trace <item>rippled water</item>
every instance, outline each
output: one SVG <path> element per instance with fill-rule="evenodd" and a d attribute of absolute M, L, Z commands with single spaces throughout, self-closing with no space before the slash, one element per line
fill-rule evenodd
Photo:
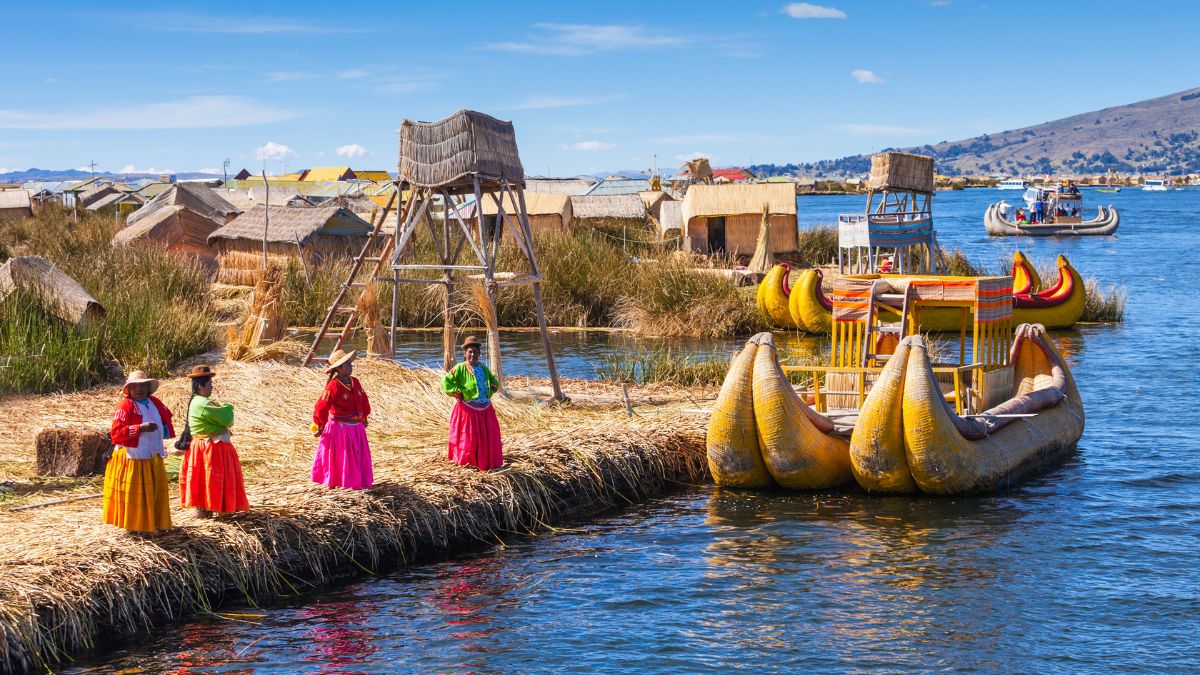
<path fill-rule="evenodd" d="M 263 610 L 247 609 L 241 620 L 194 622 L 77 668 L 196 671 L 461 672 L 768 669 L 793 671 L 934 670 L 1040 672 L 1196 670 L 1200 609 L 1200 485 L 1195 329 L 1200 312 L 1193 273 L 1200 192 L 1148 193 L 1128 190 L 1116 195 L 1084 192 L 1090 207 L 1101 199 L 1123 210 L 1119 237 L 1037 240 L 987 238 L 980 218 L 986 204 L 1012 192 L 940 192 L 934 200 L 940 241 L 986 261 L 1008 260 L 1015 246 L 1040 259 L 1064 251 L 1083 274 L 1128 288 L 1128 320 L 1122 327 L 1093 326 L 1057 335 L 1085 399 L 1088 426 L 1077 452 L 1063 464 L 1007 493 L 969 498 L 869 497 L 852 491 L 820 494 L 731 492 L 700 485 L 602 519 L 464 557 L 346 586 L 305 602 Z M 559 360 L 570 375 L 587 376 L 598 349 L 639 349 L 646 343 L 574 335 L 555 337 Z M 832 222 L 836 213 L 860 210 L 860 197 L 801 198 L 801 223 Z M 507 369 L 537 373 L 534 342 L 518 338 L 532 357 Z M 735 348 L 731 342 L 693 344 L 697 349 Z"/>

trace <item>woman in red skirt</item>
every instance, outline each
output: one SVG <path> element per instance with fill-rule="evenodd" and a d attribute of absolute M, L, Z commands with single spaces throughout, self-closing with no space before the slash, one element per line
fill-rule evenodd
<path fill-rule="evenodd" d="M 490 369 L 479 360 L 481 345 L 479 340 L 472 336 L 463 341 L 464 361 L 458 364 L 443 377 L 441 385 L 445 393 L 457 399 L 450 418 L 449 459 L 461 465 L 471 465 L 485 471 L 501 467 L 503 463 L 502 445 L 499 422 L 490 397 L 499 389 L 499 382 Z"/>
<path fill-rule="evenodd" d="M 219 404 L 213 397 L 213 377 L 217 374 L 206 365 L 197 365 L 188 375 L 192 384 L 192 395 L 188 410 L 188 430 L 192 437 L 180 468 L 180 492 L 182 506 L 198 508 L 201 517 L 213 513 L 226 513 L 249 510 L 238 453 L 232 444 L 229 430 L 233 423 L 234 413 L 232 404 Z"/>

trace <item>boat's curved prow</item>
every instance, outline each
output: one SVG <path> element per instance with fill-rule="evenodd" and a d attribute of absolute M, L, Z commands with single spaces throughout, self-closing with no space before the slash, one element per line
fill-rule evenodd
<path fill-rule="evenodd" d="M 1019 323 L 1040 324 L 1048 328 L 1069 328 L 1081 319 L 1087 302 L 1086 284 L 1079 273 L 1074 269 L 1065 256 L 1059 255 L 1057 259 L 1057 266 L 1059 278 L 1055 285 L 1040 292 L 1018 294 L 1014 292 L 1013 321 Z"/>
<path fill-rule="evenodd" d="M 775 325 L 779 327 L 790 328 L 795 327 L 789 309 L 789 295 L 791 291 L 788 285 L 788 278 L 791 266 L 786 263 L 780 263 L 773 266 L 767 273 L 759 284 L 756 295 L 756 301 L 759 311 Z"/>
<path fill-rule="evenodd" d="M 1016 250 L 1013 256 L 1011 275 L 1013 279 L 1013 295 L 1036 293 L 1043 285 L 1036 269 L 1020 251 Z"/>
<path fill-rule="evenodd" d="M 706 442 L 708 465 L 716 485 L 752 488 L 773 486 L 773 481 L 765 466 L 759 446 L 755 421 L 752 388 L 755 358 L 758 348 L 757 343 L 749 342 L 733 360 L 714 405 L 707 430 Z"/>
<path fill-rule="evenodd" d="M 855 481 L 868 492 L 909 493 L 917 490 L 917 486 L 909 470 L 904 445 L 902 406 L 904 391 L 904 379 L 910 348 L 909 341 L 902 341 L 896 348 L 864 401 L 851 436 L 849 452 Z"/>
<path fill-rule="evenodd" d="M 1046 465 L 1076 445 L 1084 429 L 1084 415 L 1079 393 L 1064 360 L 1048 338 L 1044 326 L 1026 324 L 1020 325 L 1009 356 L 1014 368 L 1014 396 L 975 419 L 959 417 L 947 403 L 932 368 L 926 347 L 920 335 L 904 338 L 910 349 L 904 382 L 903 421 L 907 463 L 915 483 L 924 492 L 943 495 L 971 493 L 1003 487 L 1027 473 Z M 1034 417 L 1013 417 L 1030 414 Z"/>
<path fill-rule="evenodd" d="M 794 489 L 821 489 L 834 487 L 851 480 L 851 475 L 848 441 L 831 434 L 834 424 L 807 406 L 794 391 L 779 363 L 773 336 L 769 333 L 760 333 L 750 340 L 758 346 L 754 361 L 753 392 L 753 406 L 760 450 L 768 472 L 779 486 Z"/>
<path fill-rule="evenodd" d="M 824 294 L 821 287 L 824 274 L 818 269 L 810 268 L 801 271 L 791 291 L 789 299 L 789 312 L 796 326 L 809 333 L 829 333 L 831 328 L 832 310 L 832 303 Z"/>

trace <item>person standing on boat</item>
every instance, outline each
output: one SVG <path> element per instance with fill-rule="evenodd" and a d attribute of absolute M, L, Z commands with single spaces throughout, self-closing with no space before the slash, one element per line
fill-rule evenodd
<path fill-rule="evenodd" d="M 191 381 L 192 394 L 188 408 L 188 431 L 191 439 L 181 465 L 179 478 L 181 503 L 183 507 L 197 508 L 203 518 L 212 513 L 227 513 L 249 510 L 239 456 L 231 441 L 230 431 L 234 418 L 233 405 L 217 403 L 213 395 L 213 377 L 217 374 L 208 365 L 196 365 L 187 376 Z"/>
<path fill-rule="evenodd" d="M 110 430 L 110 437 L 115 447 L 105 469 L 102 516 L 103 522 L 135 532 L 153 532 L 171 527 L 167 477 L 163 460 L 166 455 L 164 440 L 175 436 L 170 410 L 152 394 L 159 388 L 159 382 L 138 369 L 130 373 L 122 390 L 123 398 L 115 411 Z"/>
<path fill-rule="evenodd" d="M 366 489 L 373 485 L 372 459 L 365 431 L 371 410 L 368 398 L 359 380 L 352 376 L 354 351 L 336 350 L 330 355 L 326 372 L 329 378 L 323 393 L 314 408 L 313 421 L 310 430 L 320 440 L 312 469 L 312 481 L 331 487 Z"/>
<path fill-rule="evenodd" d="M 1002 198 L 1001 202 L 998 205 L 998 211 L 1000 216 L 1006 219 L 1010 210 L 1010 206 L 1005 199 Z"/>
<path fill-rule="evenodd" d="M 464 361 L 459 363 L 444 376 L 441 383 L 443 391 L 458 400 L 451 413 L 448 448 L 448 459 L 462 465 L 470 465 L 485 471 L 503 466 L 502 442 L 498 419 L 490 398 L 499 388 L 498 380 L 489 368 L 480 361 L 481 343 L 476 337 L 472 336 L 465 339 L 461 346 L 464 351 Z"/>
<path fill-rule="evenodd" d="M 1032 221 L 1035 223 L 1042 223 L 1045 219 L 1045 203 L 1039 194 L 1038 200 L 1034 202 L 1033 209 L 1034 212 Z"/>

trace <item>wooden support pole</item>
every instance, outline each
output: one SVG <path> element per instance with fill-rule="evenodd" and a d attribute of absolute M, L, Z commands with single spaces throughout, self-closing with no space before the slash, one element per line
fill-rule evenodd
<path fill-rule="evenodd" d="M 450 258 L 450 196 L 442 192 L 443 206 L 442 240 L 441 257 L 444 266 L 442 280 L 444 287 L 444 301 L 446 306 L 450 306 L 453 290 L 453 281 L 450 266 L 452 262 Z M 454 366 L 455 360 L 454 329 L 453 315 L 452 311 L 446 311 L 443 329 L 443 369 L 448 371 Z"/>
<path fill-rule="evenodd" d="M 481 247 L 486 301 L 491 308 L 481 308 L 496 314 L 495 301 L 494 258 L 490 253 L 489 246 L 492 242 L 494 231 L 487 223 L 483 215 L 481 183 L 477 174 L 472 182 L 476 198 L 476 217 Z M 487 322 L 488 352 L 489 364 L 499 383 L 499 388 L 502 392 L 505 388 L 498 322 Z M 503 192 L 502 187 L 496 191 L 497 208 L 496 222 L 503 218 Z"/>
<path fill-rule="evenodd" d="M 567 400 L 561 389 L 544 312 L 544 308 L 540 281 L 532 284 L 535 307 L 539 330 L 546 358 L 552 386 L 554 400 L 559 401 Z M 523 189 L 518 189 L 516 193 L 518 198 L 519 222 L 523 234 L 531 244 L 533 240 L 527 216 L 527 209 Z M 529 257 L 530 272 L 535 277 L 541 277 L 537 264 L 535 255 Z"/>

